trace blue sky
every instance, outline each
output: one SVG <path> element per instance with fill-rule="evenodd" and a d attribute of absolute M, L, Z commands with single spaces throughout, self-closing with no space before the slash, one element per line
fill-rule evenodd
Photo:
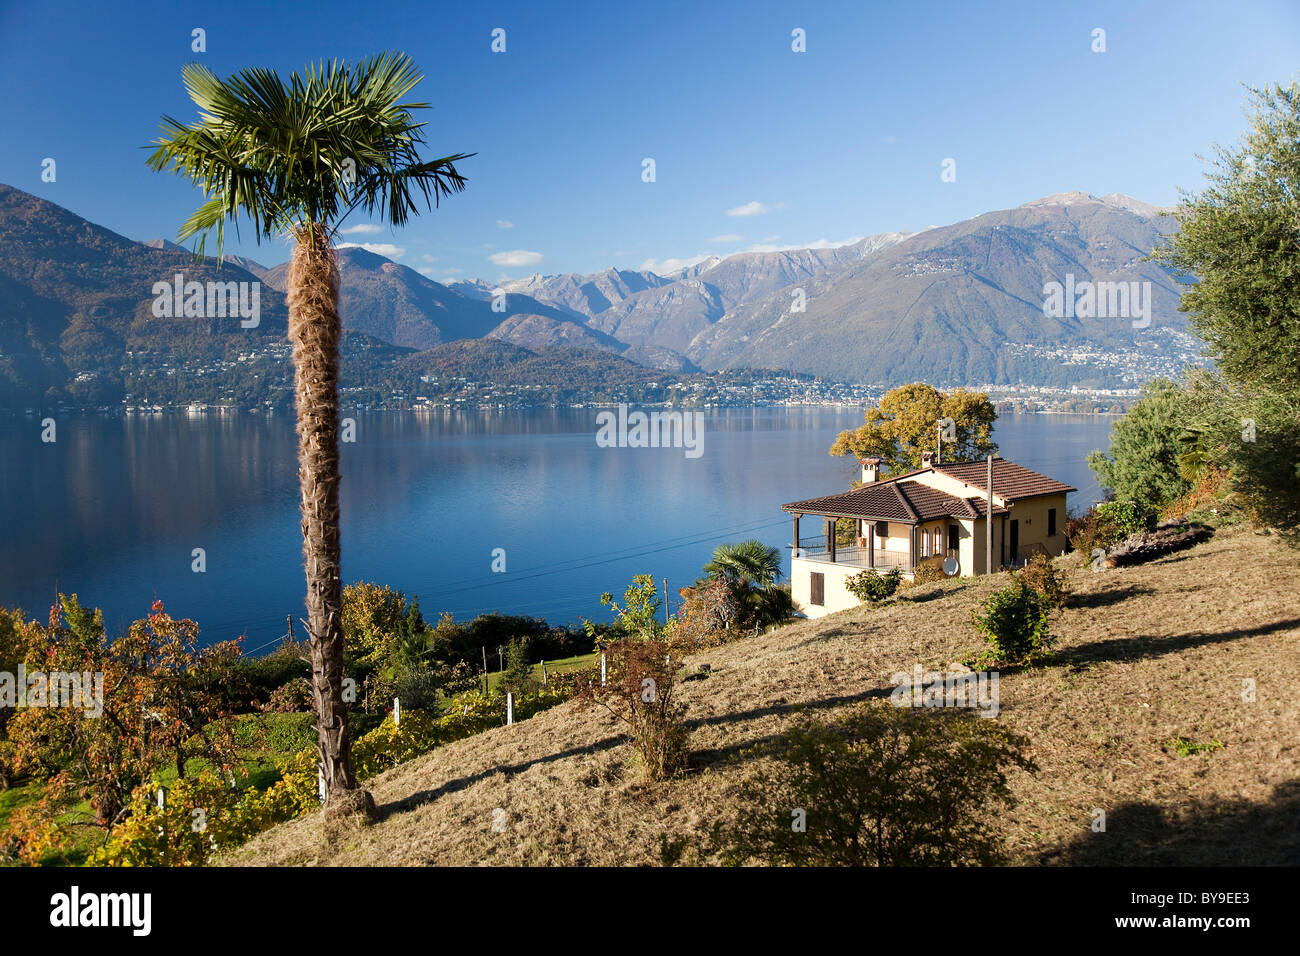
<path fill-rule="evenodd" d="M 196 115 L 179 80 L 182 66 L 194 58 L 222 75 L 255 65 L 288 72 L 321 58 L 356 59 L 385 49 L 405 49 L 427 74 L 413 95 L 429 102 L 429 156 L 477 151 L 462 167 L 470 188 L 401 230 L 349 235 L 438 280 L 648 267 L 757 247 L 836 243 L 877 232 L 945 224 L 1068 189 L 1125 193 L 1155 204 L 1172 204 L 1180 187 L 1199 188 L 1203 168 L 1195 154 L 1236 138 L 1245 126 L 1242 86 L 1290 79 L 1300 67 L 1300 2 L 1020 3 L 546 3 L 488 4 L 315 2 L 207 3 L 16 3 L 0 0 L 0 180 L 39 195 L 132 238 L 171 237 L 201 197 L 177 177 L 149 172 L 143 161 L 164 112 L 188 121 Z M 272 265 L 288 258 L 281 240 L 257 246 L 246 236 L 227 249 Z M 40 181 L 45 156 L 57 160 L 57 182 Z M 190 51 L 194 27 L 206 29 L 206 53 Z M 506 53 L 491 52 L 491 30 L 506 30 Z M 806 53 L 791 51 L 794 28 L 806 30 Z M 956 182 L 940 181 L 945 158 L 956 160 Z M 656 160 L 656 182 L 641 181 L 645 157 Z M 1094 28 L 1105 29 L 1106 52 L 1092 53 Z"/>

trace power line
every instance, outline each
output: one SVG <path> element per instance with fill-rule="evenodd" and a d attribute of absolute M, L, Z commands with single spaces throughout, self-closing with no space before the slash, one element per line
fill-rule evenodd
<path fill-rule="evenodd" d="M 410 589 L 413 594 L 429 590 L 441 596 L 458 594 L 493 586 L 531 580 L 555 574 L 568 573 L 603 564 L 629 560 L 706 543 L 736 534 L 751 533 L 786 524 L 784 520 L 733 525 L 650 542 L 657 547 L 636 546 L 574 558 L 551 566 L 526 569 L 524 573 L 514 573 L 497 578 L 484 579 L 474 578 L 453 582 L 451 587 L 432 585 Z M 249 620 L 228 622 L 203 627 L 205 634 L 239 627 L 245 629 L 269 624 L 279 620 L 279 613 Z M 244 651 L 250 653 L 280 643 L 284 635 Z M 534 603 L 523 605 L 511 605 L 511 609 L 525 610 Z"/>

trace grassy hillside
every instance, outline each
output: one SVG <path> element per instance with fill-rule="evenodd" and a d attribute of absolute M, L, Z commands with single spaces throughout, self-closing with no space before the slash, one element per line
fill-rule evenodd
<path fill-rule="evenodd" d="M 1279 864 L 1300 862 L 1300 702 L 1293 690 L 1300 677 L 1300 563 L 1275 538 L 1227 529 L 1202 546 L 1139 567 L 1097 573 L 1071 568 L 1072 600 L 1054 622 L 1059 641 L 1048 666 L 1001 676 L 999 721 L 1030 738 L 1037 774 L 1016 773 L 1009 781 L 1018 804 L 999 821 L 1012 861 L 1021 864 Z M 691 762 L 686 776 L 664 785 L 642 785 L 621 730 L 604 712 L 571 702 L 516 725 L 445 746 L 369 782 L 385 817 L 379 824 L 326 841 L 317 813 L 270 830 L 228 858 L 234 864 L 489 864 L 572 865 L 660 863 L 660 839 L 687 840 L 686 862 L 695 862 L 715 823 L 734 813 L 736 785 L 762 761 L 755 748 L 785 731 L 799 712 L 829 717 L 868 698 L 888 696 L 894 672 L 944 667 L 977 649 L 969 609 L 1006 581 L 1001 577 L 916 587 L 882 609 L 860 608 L 713 649 L 687 660 L 688 674 L 710 664 L 709 676 L 681 685 L 689 710 Z M 1107 811 L 1107 832 L 1089 830 L 1094 807 Z M 1243 701 L 1243 678 L 1256 681 L 1256 701 Z M 505 832 L 493 832 L 493 813 L 504 810 Z"/>

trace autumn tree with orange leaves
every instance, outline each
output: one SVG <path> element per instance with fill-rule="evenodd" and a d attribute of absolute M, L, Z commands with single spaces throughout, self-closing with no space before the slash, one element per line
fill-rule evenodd
<path fill-rule="evenodd" d="M 31 861 L 65 844 L 69 828 L 81 826 L 113 827 L 129 808 L 132 791 L 163 767 L 172 766 L 183 779 L 190 758 L 203 758 L 205 765 L 226 775 L 234 772 L 234 749 L 230 718 L 236 701 L 248 698 L 236 668 L 241 654 L 238 640 L 201 648 L 197 645 L 199 630 L 195 621 L 169 617 L 160 601 L 117 640 L 107 640 L 101 611 L 85 609 L 74 596 L 60 596 L 45 626 L 34 621 L 12 625 L 5 633 L 29 672 L 72 672 L 102 676 L 102 706 L 27 706 L 12 713 L 4 726 L 7 775 L 44 779 L 40 800 L 12 814 L 8 849 Z M 91 818 L 70 812 L 81 800 L 90 802 Z"/>

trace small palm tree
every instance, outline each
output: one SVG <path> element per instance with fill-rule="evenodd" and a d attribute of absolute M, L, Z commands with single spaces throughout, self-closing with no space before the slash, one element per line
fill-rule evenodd
<path fill-rule="evenodd" d="M 188 126 L 166 116 L 148 166 L 184 175 L 203 191 L 206 201 L 180 226 L 180 240 L 198 235 L 194 254 L 202 256 L 207 235 L 215 230 L 218 257 L 222 255 L 225 223 L 250 219 L 257 241 L 286 235 L 295 243 L 288 276 L 289 336 L 293 344 L 303 533 L 313 688 L 318 714 L 318 742 L 327 813 L 375 812 L 372 797 L 358 786 L 353 769 L 342 693 L 344 649 L 341 606 L 338 429 L 339 346 L 342 332 L 338 309 L 339 273 L 332 243 L 335 232 L 348 213 L 359 208 L 393 226 L 403 226 L 421 198 L 426 206 L 466 186 L 454 163 L 472 154 L 459 153 L 427 162 L 419 158 L 424 126 L 410 112 L 429 105 L 401 100 L 423 77 L 405 53 L 385 53 L 350 66 L 337 62 L 310 67 L 285 82 L 273 71 L 250 68 L 224 80 L 195 63 L 183 69 L 185 87 L 199 110 L 199 119 Z"/>
<path fill-rule="evenodd" d="M 755 539 L 751 539 L 735 544 L 723 544 L 716 548 L 709 562 L 705 564 L 703 569 L 710 578 L 724 579 L 733 584 L 746 584 L 762 589 L 770 588 L 782 576 L 780 554 L 776 548 L 770 547 Z"/>

